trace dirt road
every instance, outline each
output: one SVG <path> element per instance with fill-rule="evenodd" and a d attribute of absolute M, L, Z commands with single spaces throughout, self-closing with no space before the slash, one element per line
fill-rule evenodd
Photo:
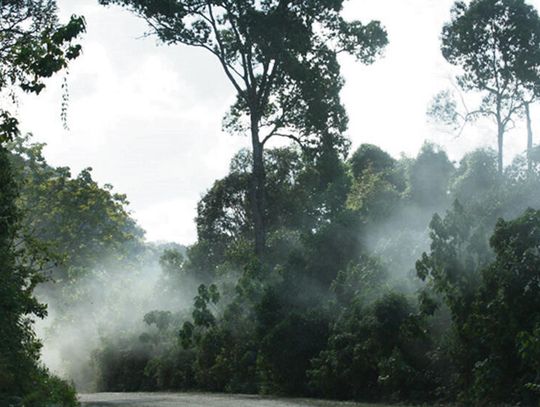
<path fill-rule="evenodd" d="M 300 399 L 274 399 L 255 396 L 222 395 L 185 393 L 181 394 L 163 393 L 99 393 L 97 394 L 81 394 L 79 397 L 83 407 L 195 407 L 375 407 L 371 405 L 341 402 L 333 402 L 316 400 Z M 376 407 L 383 407 L 379 405 Z"/>

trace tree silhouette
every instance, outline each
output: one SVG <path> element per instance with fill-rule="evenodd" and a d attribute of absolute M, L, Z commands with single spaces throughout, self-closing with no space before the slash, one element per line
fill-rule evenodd
<path fill-rule="evenodd" d="M 505 134 L 517 116 L 524 113 L 528 103 L 537 96 L 540 77 L 540 19 L 535 8 L 527 4 L 522 0 L 474 0 L 468 5 L 462 1 L 456 2 L 452 10 L 452 20 L 443 27 L 441 52 L 447 61 L 463 69 L 463 73 L 457 77 L 458 86 L 464 91 L 478 91 L 482 93 L 482 101 L 477 108 L 462 115 L 463 122 L 476 120 L 481 117 L 491 117 L 497 125 L 498 159 L 499 172 L 503 170 L 503 143 Z M 448 101 L 444 94 L 440 94 L 436 101 L 441 107 L 437 111 L 445 113 L 446 119 L 455 120 L 458 116 L 455 111 L 456 104 Z"/>
<path fill-rule="evenodd" d="M 181 44 L 203 48 L 216 57 L 237 93 L 237 99 L 224 119 L 224 127 L 232 133 L 249 134 L 251 139 L 253 164 L 251 185 L 255 254 L 262 261 L 265 248 L 265 174 L 263 151 L 266 143 L 273 137 L 285 137 L 302 144 L 305 149 L 315 148 L 325 142 L 339 148 L 344 146 L 343 134 L 347 125 L 347 117 L 338 95 L 343 83 L 337 56 L 341 51 L 351 54 L 364 63 L 372 63 L 387 43 L 386 33 L 377 21 L 364 25 L 357 21 L 347 23 L 340 15 L 344 0 L 263 0 L 99 0 L 102 5 L 117 4 L 125 7 L 144 19 L 149 24 L 151 32 L 166 44 Z"/>

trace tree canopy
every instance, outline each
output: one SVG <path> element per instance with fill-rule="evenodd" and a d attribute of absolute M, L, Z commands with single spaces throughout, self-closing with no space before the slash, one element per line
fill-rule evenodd
<path fill-rule="evenodd" d="M 482 93 L 482 101 L 478 107 L 466 112 L 461 116 L 464 121 L 474 120 L 480 117 L 489 117 L 497 124 L 498 160 L 499 172 L 503 171 L 503 148 L 504 134 L 513 126 L 515 118 L 524 113 L 526 105 L 538 95 L 540 79 L 540 19 L 536 9 L 522 0 L 473 0 L 470 4 L 460 1 L 456 2 L 452 10 L 452 20 L 444 26 L 442 33 L 442 54 L 448 62 L 461 68 L 463 72 L 457 78 L 459 87 L 465 91 L 478 91 Z M 439 109 L 451 120 L 456 119 L 455 104 L 450 103 L 445 105 L 454 113 Z"/>
<path fill-rule="evenodd" d="M 56 2 L 49 0 L 33 0 L 29 1 L 11 0 L 3 0 L 0 9 L 0 92 L 8 92 L 12 98 L 16 97 L 15 89 L 19 88 L 26 92 L 39 94 L 45 87 L 44 79 L 66 68 L 69 61 L 79 57 L 82 47 L 74 42 L 85 29 L 85 21 L 83 17 L 74 16 L 65 24 L 60 23 L 58 19 Z M 0 142 L 11 139 L 18 131 L 18 122 L 4 106 L 0 110 Z M 65 118 L 65 106 L 63 106 L 63 117 Z"/>
<path fill-rule="evenodd" d="M 266 219 L 267 215 L 263 150 L 266 143 L 273 137 L 288 137 L 313 151 L 316 155 L 325 150 L 319 147 L 324 144 L 343 151 L 347 144 L 343 136 L 347 123 L 347 117 L 339 96 L 343 81 L 336 56 L 343 52 L 351 54 L 364 63 L 372 63 L 387 43 L 387 36 L 380 23 L 375 21 L 366 24 L 345 21 L 340 14 L 344 0 L 323 1 L 245 0 L 173 0 L 142 1 L 138 0 L 100 0 L 101 5 L 116 4 L 126 7 L 148 22 L 151 33 L 167 44 L 181 44 L 203 48 L 216 56 L 224 71 L 237 93 L 237 99 L 224 120 L 224 126 L 229 132 L 249 135 L 251 139 L 253 163 L 251 187 L 251 215 L 254 226 L 254 245 L 257 256 L 262 259 L 266 243 Z"/>
<path fill-rule="evenodd" d="M 34 332 L 33 317 L 43 318 L 46 314 L 46 307 L 35 298 L 34 290 L 39 283 L 45 281 L 41 267 L 49 260 L 46 252 L 23 232 L 23 213 L 18 203 L 20 192 L 6 143 L 19 134 L 18 121 L 10 112 L 9 106 L 0 106 L 0 304 L 1 312 L 0 323 L 0 405 L 21 405 L 35 406 L 60 403 L 64 406 L 73 406 L 77 404 L 74 388 L 51 374 L 39 362 L 41 345 Z M 73 41 L 86 29 L 83 17 L 73 16 L 67 24 L 61 24 L 58 19 L 55 0 L 5 0 L 0 3 L 0 94 L 14 102 L 17 98 L 17 89 L 38 94 L 46 87 L 43 80 L 66 68 L 69 62 L 79 56 L 82 48 Z"/>

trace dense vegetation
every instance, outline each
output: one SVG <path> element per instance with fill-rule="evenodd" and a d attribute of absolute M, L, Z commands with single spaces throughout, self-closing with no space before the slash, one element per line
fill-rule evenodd
<path fill-rule="evenodd" d="M 198 242 L 189 248 L 185 259 L 169 250 L 161 259 L 168 276 L 168 288 L 200 281 L 190 316 L 173 310 L 155 310 L 143 316 L 148 328 L 130 337 L 113 338 L 94 355 L 102 391 L 203 389 L 217 391 L 323 396 L 333 398 L 394 401 L 457 400 L 474 405 L 519 401 L 532 406 L 538 399 L 538 255 L 540 212 L 528 208 L 540 203 L 540 172 L 525 176 L 527 163 L 521 156 L 499 176 L 495 151 L 481 150 L 466 155 L 456 168 L 441 149 L 427 143 L 415 159 L 395 160 L 375 146 L 363 145 L 347 161 L 332 156 L 332 163 L 307 161 L 298 150 L 286 148 L 267 151 L 269 203 L 269 249 L 273 261 L 263 271 L 256 267 L 250 245 L 252 228 L 245 213 L 249 210 L 249 155 L 241 151 L 232 162 L 229 176 L 216 182 L 199 203 Z"/>
<path fill-rule="evenodd" d="M 0 95 L 2 102 L 0 109 L 0 358 L 0 405 L 19 405 L 40 407 L 46 404 L 76 405 L 75 389 L 48 371 L 39 361 L 41 345 L 34 332 L 33 317 L 43 318 L 47 314 L 46 307 L 35 298 L 33 291 L 38 284 L 44 281 L 43 269 L 50 260 L 47 250 L 35 241 L 31 233 L 23 227 L 26 212 L 17 204 L 20 197 L 20 187 L 10 160 L 10 149 L 4 144 L 19 135 L 19 122 L 9 109 L 17 103 L 17 90 L 38 94 L 45 88 L 44 79 L 66 68 L 69 62 L 79 56 L 82 47 L 74 41 L 86 29 L 83 17 L 73 16 L 65 25 L 59 22 L 55 1 L 30 1 L 8 0 L 0 2 Z M 66 124 L 66 105 L 63 103 L 61 116 Z"/>
<path fill-rule="evenodd" d="M 145 242 L 144 232 L 130 216 L 127 197 L 95 182 L 90 167 L 73 176 L 69 168 L 52 166 L 45 161 L 42 145 L 19 135 L 16 119 L 5 109 L 0 114 L 0 405 L 76 405 L 74 388 L 53 375 L 39 362 L 41 346 L 32 321 L 50 314 L 47 326 L 39 329 L 48 344 L 45 360 L 82 390 L 121 391 L 196 390 L 287 395 L 394 402 L 456 402 L 466 405 L 516 404 L 535 407 L 540 400 L 540 151 L 532 146 L 503 168 L 503 137 L 509 122 L 528 113 L 528 106 L 538 98 L 540 21 L 534 9 L 520 0 L 473 0 L 469 6 L 458 1 L 443 32 L 444 57 L 465 69 L 459 83 L 463 90 L 485 92 L 481 108 L 472 118 L 496 116 L 498 150 L 479 149 L 452 163 L 443 148 L 426 142 L 416 157 L 395 158 L 375 145 L 363 144 L 353 152 L 344 134 L 347 118 L 338 96 L 342 85 L 336 55 L 338 46 L 370 63 L 386 43 L 386 35 L 378 23 L 348 25 L 339 17 L 342 1 L 301 1 L 288 15 L 285 1 L 208 2 L 225 13 L 215 20 L 198 1 L 174 2 L 163 8 L 160 1 L 100 0 L 103 4 L 120 3 L 155 23 L 157 33 L 163 42 L 205 46 L 223 62 L 225 71 L 244 69 L 244 84 L 226 122 L 233 131 L 251 131 L 252 150 L 240 150 L 231 160 L 229 172 L 206 192 L 197 205 L 197 242 L 189 247 Z M 74 17 L 65 27 L 57 24 L 54 2 L 36 2 L 30 10 L 51 24 L 22 25 L 16 33 L 0 25 L 6 55 L 0 63 L 0 90 L 16 87 L 38 93 L 43 87 L 41 79 L 63 69 L 81 50 L 70 42 L 84 29 L 84 20 Z M 456 104 L 443 95 L 436 98 L 431 114 L 450 125 L 460 120 Z M 267 126 L 296 141 L 292 147 L 268 148 L 258 132 Z M 27 11 L 23 2 L 9 1 L 0 9 L 5 22 Z M 342 35 L 341 43 L 326 47 L 323 28 Z M 264 32 L 257 27 L 274 27 L 278 21 L 284 30 Z M 20 29 L 30 27 L 33 35 L 16 36 Z M 520 30 L 512 18 L 527 22 Z M 311 30 L 321 23 L 320 34 Z"/>

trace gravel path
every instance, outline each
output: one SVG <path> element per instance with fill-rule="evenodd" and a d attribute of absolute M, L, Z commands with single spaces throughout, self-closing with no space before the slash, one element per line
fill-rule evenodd
<path fill-rule="evenodd" d="M 183 393 L 179 394 L 167 393 L 99 393 L 95 394 L 80 394 L 79 399 L 84 407 L 188 407 L 186 406 L 195 407 L 375 407 L 374 405 L 343 402 L 333 402 L 316 400 L 300 399 L 274 399 L 257 396 Z M 376 407 L 384 407 L 380 405 Z"/>

